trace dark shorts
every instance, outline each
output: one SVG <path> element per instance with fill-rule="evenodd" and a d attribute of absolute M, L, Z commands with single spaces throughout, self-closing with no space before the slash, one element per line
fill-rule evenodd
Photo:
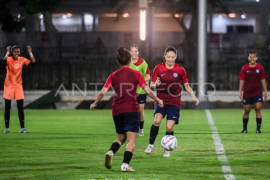
<path fill-rule="evenodd" d="M 137 94 L 137 103 L 140 104 L 145 104 L 146 102 L 147 95 L 145 94 Z"/>
<path fill-rule="evenodd" d="M 115 126 L 117 135 L 118 134 L 121 134 L 128 131 L 135 132 L 139 133 L 139 127 L 140 123 L 139 118 L 139 112 L 127 112 L 129 113 L 124 113 L 113 116 Z"/>
<path fill-rule="evenodd" d="M 168 105 L 164 104 L 163 108 L 162 108 L 156 103 L 154 107 L 154 117 L 156 113 L 159 113 L 163 115 L 163 119 L 167 114 L 167 120 L 174 120 L 176 125 L 177 124 L 179 123 L 180 111 L 180 107 L 176 106 Z"/>
<path fill-rule="evenodd" d="M 244 101 L 242 101 L 244 105 L 253 104 L 259 102 L 263 103 L 263 100 L 262 95 L 258 95 L 260 96 L 255 96 L 248 98 L 242 100 Z"/>

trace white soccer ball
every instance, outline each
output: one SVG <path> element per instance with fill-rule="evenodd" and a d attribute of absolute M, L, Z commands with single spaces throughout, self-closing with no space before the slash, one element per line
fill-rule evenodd
<path fill-rule="evenodd" d="M 168 151 L 174 150 L 177 146 L 177 140 L 174 136 L 170 135 L 167 135 L 163 137 L 161 141 L 161 144 L 164 149 Z"/>

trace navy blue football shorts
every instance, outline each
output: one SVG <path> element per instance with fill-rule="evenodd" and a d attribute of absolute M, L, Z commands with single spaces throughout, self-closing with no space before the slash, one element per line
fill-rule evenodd
<path fill-rule="evenodd" d="M 260 96 L 254 96 L 249 98 L 243 99 L 243 103 L 244 105 L 253 104 L 259 102 L 263 103 L 263 100 L 262 95 L 258 95 Z"/>
<path fill-rule="evenodd" d="M 180 107 L 176 106 L 168 105 L 164 104 L 163 108 L 162 108 L 156 103 L 154 107 L 154 118 L 156 113 L 159 113 L 163 115 L 163 119 L 166 115 L 167 116 L 167 120 L 174 120 L 176 125 L 177 124 L 179 123 L 180 111 Z"/>
<path fill-rule="evenodd" d="M 140 104 L 145 104 L 146 102 L 147 95 L 145 94 L 137 94 L 137 103 Z"/>
<path fill-rule="evenodd" d="M 116 132 L 117 134 L 121 134 L 128 131 L 135 132 L 139 133 L 139 127 L 140 123 L 139 118 L 139 112 L 127 112 L 129 113 L 124 113 L 113 116 L 114 124 L 115 124 Z"/>

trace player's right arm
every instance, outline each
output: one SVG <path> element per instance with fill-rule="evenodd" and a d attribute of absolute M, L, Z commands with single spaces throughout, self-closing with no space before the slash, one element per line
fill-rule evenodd
<path fill-rule="evenodd" d="M 97 97 L 97 98 L 94 103 L 90 105 L 90 110 L 94 110 L 94 109 L 97 105 L 107 92 L 108 90 L 108 88 L 104 87 L 103 88 L 99 93 Z"/>
<path fill-rule="evenodd" d="M 158 103 L 160 107 L 163 107 L 163 101 L 161 100 L 157 97 L 156 96 L 152 90 L 148 87 L 143 76 L 139 73 L 138 76 L 139 74 L 139 79 L 138 77 L 139 82 L 139 86 L 142 87 L 142 88 L 146 93 L 148 95 Z"/>
<path fill-rule="evenodd" d="M 243 87 L 245 82 L 244 67 L 246 66 L 244 66 L 241 71 L 239 75 L 240 84 L 239 85 L 239 98 L 242 99 L 243 99 Z"/>
<path fill-rule="evenodd" d="M 7 63 L 7 59 L 9 54 L 10 54 L 10 50 L 11 46 L 8 46 L 7 48 L 7 52 L 4 58 L 3 59 L 2 64 L 1 62 L 2 66 L 2 67 L 6 67 Z"/>
<path fill-rule="evenodd" d="M 244 80 L 240 80 L 239 89 L 239 98 L 242 99 L 243 99 L 243 88 L 245 80 L 244 82 Z"/>
<path fill-rule="evenodd" d="M 94 109 L 100 101 L 112 86 L 112 75 L 110 75 L 107 80 L 103 88 L 99 93 L 94 103 L 90 105 L 90 110 L 94 110 Z"/>
<path fill-rule="evenodd" d="M 150 88 L 153 89 L 157 87 L 161 84 L 160 78 L 158 76 L 158 69 L 157 71 L 158 67 L 157 69 L 158 66 L 156 66 L 153 71 L 153 73 L 151 81 Z"/>
<path fill-rule="evenodd" d="M 157 97 L 156 96 L 152 90 L 147 86 L 146 85 L 143 89 L 146 93 L 148 95 L 158 103 L 160 107 L 163 107 L 163 101 Z"/>

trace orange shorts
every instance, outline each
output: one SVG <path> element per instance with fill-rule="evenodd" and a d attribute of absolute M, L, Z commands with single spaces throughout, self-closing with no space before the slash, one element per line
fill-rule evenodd
<path fill-rule="evenodd" d="M 23 87 L 21 86 L 12 86 L 8 87 L 4 86 L 4 91 L 3 98 L 9 100 L 13 100 L 14 97 L 16 99 L 14 100 L 19 100 L 24 99 Z"/>

